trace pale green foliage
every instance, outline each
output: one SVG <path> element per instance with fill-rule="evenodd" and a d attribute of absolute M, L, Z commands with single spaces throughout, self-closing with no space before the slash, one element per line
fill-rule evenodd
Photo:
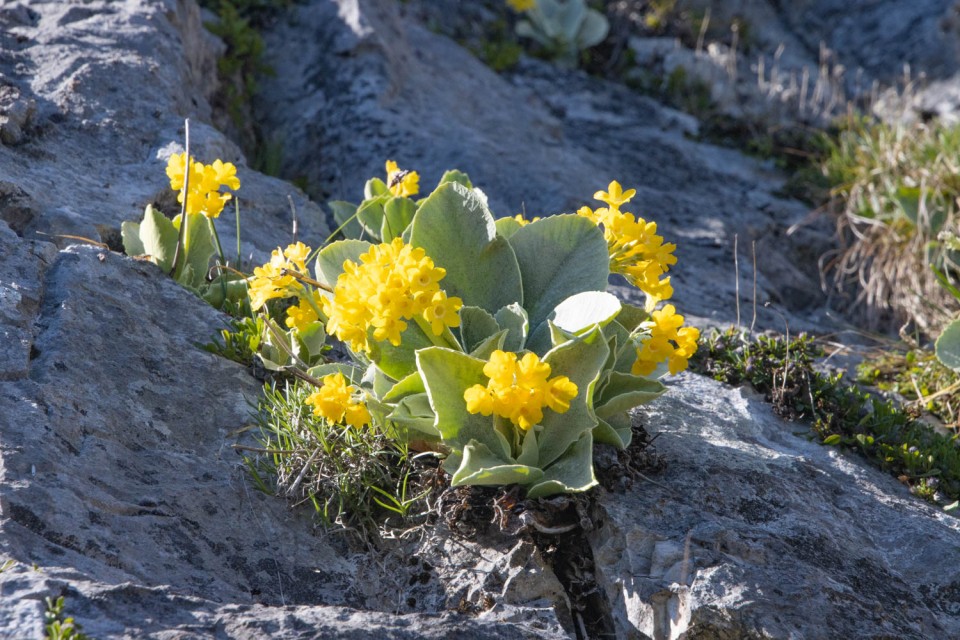
<path fill-rule="evenodd" d="M 64 609 L 65 605 L 64 596 L 54 599 L 48 596 L 45 600 L 46 605 L 45 618 L 45 626 L 46 640 L 90 640 L 89 636 L 83 633 L 80 625 L 76 623 L 72 617 L 65 617 Z"/>
<path fill-rule="evenodd" d="M 525 19 L 520 20 L 515 27 L 518 35 L 533 39 L 561 63 L 571 66 L 576 66 L 580 51 L 595 46 L 605 39 L 609 31 L 609 22 L 603 14 L 587 7 L 585 0 L 537 0 L 536 6 L 525 12 Z"/>

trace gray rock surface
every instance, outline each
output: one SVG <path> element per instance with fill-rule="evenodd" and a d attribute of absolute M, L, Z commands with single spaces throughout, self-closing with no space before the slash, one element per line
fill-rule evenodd
<path fill-rule="evenodd" d="M 678 245 L 679 264 L 672 271 L 678 307 L 684 312 L 716 322 L 733 321 L 736 313 L 733 238 L 739 236 L 741 283 L 752 282 L 751 241 L 757 240 L 760 303 L 770 299 L 794 312 L 821 303 L 815 266 L 819 248 L 828 246 L 830 229 L 807 227 L 788 237 L 783 230 L 806 217 L 806 207 L 775 196 L 783 178 L 742 154 L 687 140 L 685 117 L 625 88 L 531 60 L 510 79 L 495 74 L 463 49 L 406 17 L 397 3 L 375 0 L 363 3 L 316 0 L 295 8 L 266 33 L 270 64 L 290 71 L 265 81 L 259 109 L 264 126 L 284 143 L 285 173 L 307 176 L 316 197 L 359 201 L 365 179 L 383 173 L 386 158 L 420 172 L 423 189 L 432 189 L 446 168 L 461 168 L 488 195 L 493 211 L 500 216 L 526 211 L 528 217 L 576 210 L 613 179 L 639 190 L 632 210 L 659 223 L 659 232 Z M 761 307 L 761 325 L 783 327 L 781 315 Z M 796 327 L 805 321 L 798 315 L 790 317 Z M 744 296 L 744 309 L 749 304 L 753 293 Z"/>
<path fill-rule="evenodd" d="M 764 638 L 873 638 L 924 639 L 960 637 L 960 520 L 912 497 L 897 480 L 857 459 L 803 438 L 806 427 L 783 422 L 759 396 L 686 373 L 673 382 L 670 392 L 638 413 L 648 431 L 659 434 L 655 445 L 667 465 L 655 484 L 641 483 L 626 494 L 606 494 L 600 499 L 604 525 L 591 536 L 599 582 L 605 586 L 620 637 L 665 639 Z"/>

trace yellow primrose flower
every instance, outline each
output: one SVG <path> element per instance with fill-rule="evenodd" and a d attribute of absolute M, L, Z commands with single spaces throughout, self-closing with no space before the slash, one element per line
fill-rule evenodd
<path fill-rule="evenodd" d="M 508 419 L 515 425 L 526 431 L 542 421 L 544 406 L 560 414 L 569 410 L 570 402 L 578 393 L 577 385 L 564 376 L 556 376 L 550 380 L 551 366 L 541 361 L 535 353 L 527 353 L 518 361 L 516 353 L 495 350 L 482 370 L 489 379 L 486 386 L 477 384 L 464 391 L 464 399 L 469 413 L 487 416 L 494 414 Z"/>
<path fill-rule="evenodd" d="M 684 319 L 682 315 L 677 314 L 674 305 L 667 304 L 661 309 L 652 313 L 650 320 L 644 322 L 640 325 L 651 333 L 644 341 L 641 348 L 637 349 L 637 359 L 632 368 L 633 374 L 644 376 L 652 374 L 660 363 L 667 362 L 670 374 L 677 374 L 687 368 L 689 359 L 697 350 L 697 343 L 700 334 L 699 329 L 692 327 L 682 327 Z"/>
<path fill-rule="evenodd" d="M 232 198 L 231 194 L 223 194 L 218 190 L 223 186 L 234 191 L 240 189 L 240 182 L 236 175 L 236 167 L 231 163 L 224 163 L 218 159 L 211 165 L 205 165 L 190 158 L 189 163 L 185 152 L 180 154 L 172 154 L 168 160 L 166 171 L 172 189 L 178 192 L 178 202 L 184 203 L 184 195 L 183 190 L 188 164 L 190 173 L 188 188 L 189 192 L 186 196 L 186 214 L 202 214 L 210 218 L 215 218 L 219 216 L 226 202 Z"/>
<path fill-rule="evenodd" d="M 536 0 L 506 0 L 507 4 L 516 12 L 526 12 L 538 6 Z"/>
<path fill-rule="evenodd" d="M 624 192 L 619 182 L 613 180 L 608 186 L 608 192 L 598 191 L 592 196 L 596 199 L 606 203 L 610 208 L 619 210 L 620 206 L 630 201 L 636 194 L 636 189 L 630 189 Z"/>
<path fill-rule="evenodd" d="M 316 291 L 312 293 L 314 304 L 312 304 L 305 297 L 301 297 L 297 305 L 289 307 L 286 312 L 287 316 L 285 323 L 288 328 L 295 329 L 302 332 L 311 323 L 319 321 L 319 317 L 315 309 L 321 305 L 321 295 Z"/>
<path fill-rule="evenodd" d="M 401 344 L 401 335 L 408 326 L 407 320 L 421 318 L 430 325 L 430 331 L 435 335 L 441 335 L 445 328 L 459 325 L 459 311 L 462 306 L 460 298 L 447 296 L 438 284 L 446 274 L 445 270 L 436 266 L 422 248 L 415 248 L 396 237 L 392 242 L 373 246 L 359 258 L 359 264 L 349 260 L 344 262 L 344 273 L 340 275 L 334 288 L 333 297 L 323 299 L 323 311 L 328 316 L 327 331 L 349 345 L 355 351 L 371 352 L 367 331 L 372 328 L 374 341 L 388 341 L 396 347 Z"/>
<path fill-rule="evenodd" d="M 410 197 L 419 193 L 419 175 L 416 171 L 404 170 L 400 170 L 396 162 L 391 160 L 386 161 L 387 185 L 390 191 L 394 196 L 403 197 Z"/>
<path fill-rule="evenodd" d="M 346 378 L 340 372 L 322 377 L 322 386 L 315 392 L 306 398 L 305 403 L 313 407 L 313 412 L 315 416 L 326 419 L 330 424 L 340 424 L 344 423 L 355 428 L 360 428 L 371 423 L 371 415 L 364 404 L 354 399 L 354 392 L 358 391 L 355 387 L 348 385 Z"/>
<path fill-rule="evenodd" d="M 269 262 L 254 269 L 253 275 L 248 282 L 248 289 L 252 310 L 256 311 L 271 299 L 276 299 L 299 295 L 305 291 L 304 286 L 292 275 L 284 272 L 290 271 L 309 276 L 304 262 L 306 255 L 310 253 L 310 249 L 299 242 L 288 246 L 284 251 L 278 248 L 273 251 Z"/>
<path fill-rule="evenodd" d="M 677 261 L 673 253 L 677 245 L 663 242 L 663 237 L 656 234 L 657 226 L 655 222 L 649 222 L 629 212 L 621 212 L 619 207 L 630 200 L 636 193 L 633 189 L 624 192 L 618 182 L 612 181 L 608 187 L 608 192 L 598 191 L 594 197 L 607 203 L 608 207 L 594 210 L 586 206 L 579 208 L 577 214 L 590 220 L 602 228 L 608 245 L 611 272 L 622 274 L 631 284 L 646 292 L 650 306 L 672 297 L 673 291 L 669 277 L 664 276 Z"/>

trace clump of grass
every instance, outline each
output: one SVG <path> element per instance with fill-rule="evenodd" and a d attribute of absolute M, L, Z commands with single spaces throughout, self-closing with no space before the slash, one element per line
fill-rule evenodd
<path fill-rule="evenodd" d="M 731 384 L 749 383 L 772 402 L 776 413 L 788 419 L 809 421 L 816 438 L 825 444 L 858 450 L 880 467 L 896 476 L 917 495 L 932 502 L 941 503 L 960 498 L 960 444 L 955 436 L 945 436 L 918 420 L 916 414 L 899 408 L 893 402 L 877 398 L 844 380 L 841 374 L 818 371 L 814 365 L 822 353 L 811 336 L 802 334 L 791 339 L 779 336 L 750 336 L 746 333 L 731 329 L 724 332 L 714 331 L 701 345 L 691 364 L 691 369 Z"/>
<path fill-rule="evenodd" d="M 265 328 L 264 319 L 260 316 L 244 316 L 231 318 L 229 328 L 221 330 L 219 338 L 203 346 L 206 351 L 250 367 L 254 362 L 259 350 Z"/>
<path fill-rule="evenodd" d="M 942 365 L 933 353 L 927 350 L 916 348 L 903 351 L 884 351 L 863 361 L 857 368 L 858 381 L 864 384 L 872 385 L 883 391 L 894 393 L 924 409 L 951 428 L 956 429 L 960 418 L 960 374 Z"/>
<path fill-rule="evenodd" d="M 940 286 L 930 267 L 931 263 L 951 278 L 957 274 L 956 255 L 936 241 L 940 231 L 956 229 L 960 181 L 960 128 L 936 121 L 892 124 L 851 117 L 831 144 L 820 166 L 831 187 L 831 202 L 839 217 L 840 234 L 846 245 L 831 265 L 836 286 L 843 291 L 853 284 L 858 290 L 853 303 L 872 327 L 889 328 L 911 320 L 926 334 L 938 330 L 960 307 Z"/>
<path fill-rule="evenodd" d="M 313 387 L 301 381 L 285 381 L 282 387 L 275 383 L 267 384 L 258 405 L 257 422 L 260 429 L 259 447 L 251 449 L 256 455 L 246 457 L 246 461 L 256 484 L 263 491 L 286 496 L 295 502 L 312 504 L 324 526 L 337 524 L 359 531 L 365 538 L 371 536 L 387 521 L 396 524 L 415 514 L 429 492 L 420 482 L 421 472 L 428 467 L 424 458 L 413 455 L 405 443 L 375 428 L 332 425 L 314 415 L 305 401 Z"/>

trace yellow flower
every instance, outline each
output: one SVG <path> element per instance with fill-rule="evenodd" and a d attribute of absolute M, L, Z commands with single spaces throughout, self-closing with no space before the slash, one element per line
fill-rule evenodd
<path fill-rule="evenodd" d="M 313 407 L 313 412 L 315 416 L 326 419 L 330 424 L 347 424 L 354 427 L 359 428 L 371 423 L 371 415 L 364 404 L 354 399 L 353 394 L 358 389 L 349 385 L 341 372 L 325 376 L 321 381 L 323 386 L 306 398 L 305 403 Z"/>
<path fill-rule="evenodd" d="M 551 365 L 540 361 L 535 353 L 527 353 L 518 361 L 516 353 L 495 350 L 482 370 L 489 380 L 486 385 L 473 385 L 464 392 L 464 399 L 469 413 L 487 416 L 494 414 L 508 419 L 523 430 L 528 430 L 543 420 L 543 408 L 548 407 L 559 414 L 569 410 L 570 402 L 578 393 L 577 385 L 564 376 L 558 376 L 550 379 Z"/>
<path fill-rule="evenodd" d="M 619 207 L 630 200 L 636 193 L 633 189 L 624 192 L 618 182 L 612 181 L 608 187 L 608 192 L 598 191 L 594 197 L 607 203 L 608 207 L 594 210 L 586 206 L 580 208 L 577 213 L 602 227 L 610 256 L 610 271 L 624 276 L 631 283 L 646 293 L 650 307 L 660 301 L 672 298 L 673 291 L 669 277 L 664 276 L 677 261 L 673 253 L 677 245 L 664 242 L 662 237 L 656 234 L 657 224 L 634 216 L 631 212 L 621 212 Z"/>
<path fill-rule="evenodd" d="M 301 297 L 297 305 L 289 307 L 286 312 L 287 316 L 285 323 L 287 327 L 301 331 L 307 328 L 311 323 L 319 321 L 319 317 L 316 310 L 315 305 L 319 307 L 321 297 L 318 291 L 312 293 L 314 302 L 313 306 L 306 298 Z"/>
<path fill-rule="evenodd" d="M 685 318 L 677 313 L 674 306 L 669 304 L 651 314 L 651 319 L 640 325 L 651 333 L 643 342 L 642 346 L 637 349 L 637 359 L 632 368 L 632 372 L 636 375 L 646 376 L 652 374 L 660 363 L 667 362 L 670 374 L 677 374 L 687 368 L 689 359 L 696 352 L 699 330 L 693 327 L 681 327 Z"/>
<path fill-rule="evenodd" d="M 606 203 L 610 208 L 618 210 L 621 205 L 629 202 L 636 193 L 636 189 L 630 189 L 624 192 L 619 182 L 614 180 L 608 186 L 608 192 L 598 191 L 592 196 L 596 199 Z"/>
<path fill-rule="evenodd" d="M 190 158 L 188 164 L 185 152 L 180 154 L 172 154 L 168 160 L 166 171 L 172 189 L 178 192 L 178 202 L 184 203 L 183 188 L 189 163 L 189 182 L 187 186 L 189 191 L 186 195 L 186 213 L 191 214 L 202 214 L 210 218 L 215 218 L 219 216 L 225 204 L 232 196 L 228 194 L 220 194 L 219 189 L 224 186 L 234 191 L 240 189 L 240 182 L 236 175 L 236 167 L 231 163 L 224 163 L 218 159 L 211 165 L 205 165 Z"/>
<path fill-rule="evenodd" d="M 299 242 L 294 245 L 290 245 L 284 250 L 278 248 L 273 251 L 269 262 L 255 269 L 253 274 L 248 283 L 248 290 L 252 309 L 255 311 L 264 305 L 268 300 L 300 295 L 305 291 L 304 287 L 294 276 L 284 272 L 296 272 L 304 275 L 308 275 L 304 260 L 306 255 L 310 253 L 310 249 Z"/>
<path fill-rule="evenodd" d="M 390 191 L 394 196 L 403 197 L 410 197 L 416 195 L 419 191 L 419 175 L 416 171 L 404 170 L 400 170 L 396 162 L 389 160 L 386 162 L 387 184 Z"/>
<path fill-rule="evenodd" d="M 507 4 L 515 11 L 520 12 L 526 12 L 538 6 L 536 0 L 506 0 Z"/>
<path fill-rule="evenodd" d="M 438 284 L 447 272 L 436 266 L 421 248 L 415 248 L 396 238 L 392 242 L 373 246 L 359 258 L 359 264 L 349 260 L 344 262 L 344 273 L 340 275 L 334 288 L 333 298 L 324 298 L 323 303 L 324 313 L 328 316 L 327 331 L 349 345 L 355 351 L 371 352 L 368 336 L 369 329 L 373 329 L 372 337 L 376 341 L 388 341 L 395 346 L 399 346 L 408 321 L 419 316 L 429 324 L 434 335 L 441 335 L 446 327 L 459 326 L 459 312 L 463 302 L 457 297 L 448 297 Z"/>

